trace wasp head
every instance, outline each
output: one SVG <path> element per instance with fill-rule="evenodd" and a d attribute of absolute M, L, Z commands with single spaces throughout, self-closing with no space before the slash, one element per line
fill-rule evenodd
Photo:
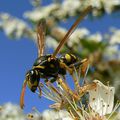
<path fill-rule="evenodd" d="M 26 78 L 27 84 L 31 91 L 34 92 L 35 92 L 38 86 L 40 78 L 40 74 L 39 74 L 38 70 L 34 69 L 29 70 L 26 74 Z"/>

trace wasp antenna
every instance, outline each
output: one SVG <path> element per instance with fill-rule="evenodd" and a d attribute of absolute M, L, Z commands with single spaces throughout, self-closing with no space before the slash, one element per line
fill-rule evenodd
<path fill-rule="evenodd" d="M 78 25 L 84 18 L 92 9 L 92 6 L 88 6 L 81 14 L 81 15 L 74 23 L 64 37 L 60 42 L 58 46 L 54 52 L 52 56 L 54 59 L 55 57 L 59 52 L 60 50 L 63 46 L 70 36 L 74 31 L 75 29 Z"/>
<path fill-rule="evenodd" d="M 27 83 L 27 79 L 26 81 L 25 79 L 23 84 L 21 93 L 20 98 L 20 106 L 23 110 L 24 106 L 24 99 L 25 91 Z"/>

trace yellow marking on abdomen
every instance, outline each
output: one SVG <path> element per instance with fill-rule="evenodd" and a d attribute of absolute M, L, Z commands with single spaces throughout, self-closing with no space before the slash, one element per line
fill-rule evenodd
<path fill-rule="evenodd" d="M 71 60 L 71 56 L 69 54 L 65 54 L 65 57 L 68 62 L 72 61 Z"/>

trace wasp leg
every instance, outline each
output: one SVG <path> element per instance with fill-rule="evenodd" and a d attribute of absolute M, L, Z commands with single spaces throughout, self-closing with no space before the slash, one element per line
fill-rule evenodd
<path fill-rule="evenodd" d="M 74 72 L 75 70 L 79 71 L 76 73 L 78 73 L 78 77 L 79 79 L 81 75 L 83 78 L 82 86 L 85 82 L 85 78 L 87 74 L 89 66 L 89 60 L 86 58 L 82 60 L 79 60 L 79 61 L 75 63 L 70 65 L 69 67 L 72 68 L 74 68 Z M 79 84 L 79 80 L 76 81 L 76 79 L 75 82 L 77 86 Z M 76 77 L 72 75 L 74 79 L 75 79 L 75 78 Z M 78 81 L 78 82 L 77 83 L 77 81 Z"/>
<path fill-rule="evenodd" d="M 78 90 L 81 88 L 79 82 L 79 76 L 82 75 L 83 77 L 83 83 L 81 84 L 84 84 L 85 79 L 89 66 L 89 61 L 86 57 L 85 59 L 77 61 L 77 62 L 68 66 L 64 63 L 60 63 L 62 64 L 62 68 L 63 67 L 70 73 L 73 78 L 75 86 L 75 89 Z M 80 73 L 79 71 L 80 69 Z M 75 72 L 76 74 L 74 74 Z M 76 75 L 77 74 L 77 78 Z"/>
<path fill-rule="evenodd" d="M 54 78 L 53 78 L 47 81 L 46 83 L 47 87 L 49 87 L 51 91 L 52 91 L 57 94 L 61 99 L 62 97 L 62 96 L 58 89 L 51 83 L 55 82 L 57 79 L 57 77 L 56 77 Z"/>
<path fill-rule="evenodd" d="M 80 100 L 79 99 L 78 95 L 73 92 L 67 84 L 65 84 L 65 83 L 59 76 L 57 80 L 57 81 L 61 86 L 67 94 L 68 94 L 76 100 Z"/>
<path fill-rule="evenodd" d="M 87 92 L 90 90 L 94 89 L 98 86 L 97 85 L 96 83 L 93 83 L 85 85 L 82 87 L 81 86 L 78 92 L 79 92 L 79 97 L 81 97 Z"/>
<path fill-rule="evenodd" d="M 61 62 L 60 63 L 61 68 L 65 68 L 72 76 L 73 73 L 73 69 L 66 65 L 65 63 Z"/>
<path fill-rule="evenodd" d="M 75 63 L 70 65 L 69 67 L 71 68 L 76 67 L 74 68 L 79 69 L 79 66 L 81 66 L 81 72 L 83 76 L 85 76 L 88 68 L 89 66 L 89 60 L 86 58 L 82 60 L 79 60 L 79 61 Z"/>
<path fill-rule="evenodd" d="M 43 87 L 43 85 L 40 81 L 38 88 L 39 92 L 39 97 L 43 96 L 42 95 L 42 91 L 41 87 Z"/>

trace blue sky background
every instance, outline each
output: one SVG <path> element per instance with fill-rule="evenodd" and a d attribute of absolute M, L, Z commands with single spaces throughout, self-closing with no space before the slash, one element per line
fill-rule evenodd
<path fill-rule="evenodd" d="M 37 49 L 35 44 L 30 40 L 24 38 L 17 41 L 11 40 L 5 36 L 4 32 L 0 32 L 0 105 L 3 104 L 7 102 L 11 102 L 17 104 L 19 104 L 19 100 L 22 84 L 25 77 L 25 75 L 26 71 L 30 69 L 33 63 L 37 56 Z M 110 26 L 115 26 L 115 27 L 120 29 L 120 12 L 118 15 L 118 13 L 111 16 L 107 15 L 99 19 L 91 20 L 86 19 L 78 26 L 83 27 L 87 27 L 91 32 L 92 33 L 99 31 L 103 33 L 107 32 L 108 31 Z M 1 0 L 0 3 L 0 12 L 7 12 L 11 14 L 13 16 L 17 16 L 18 18 L 22 18 L 22 13 L 27 10 L 32 10 L 32 6 L 29 2 L 28 0 L 11 0 L 13 1 L 5 0 Z M 48 108 L 48 106 L 51 102 L 43 98 L 41 99 L 35 94 L 34 94 L 28 89 L 26 90 L 25 101 L 25 106 L 26 104 L 25 111 L 27 112 L 31 111 L 31 107 L 35 106 L 40 112 Z M 66 24 L 67 29 L 68 28 L 73 24 L 73 20 L 69 20 L 71 21 Z M 44 1 L 43 5 L 48 4 L 48 0 L 44 0 Z M 49 2 L 50 4 L 51 0 Z M 63 25 L 65 24 L 60 24 Z"/>

